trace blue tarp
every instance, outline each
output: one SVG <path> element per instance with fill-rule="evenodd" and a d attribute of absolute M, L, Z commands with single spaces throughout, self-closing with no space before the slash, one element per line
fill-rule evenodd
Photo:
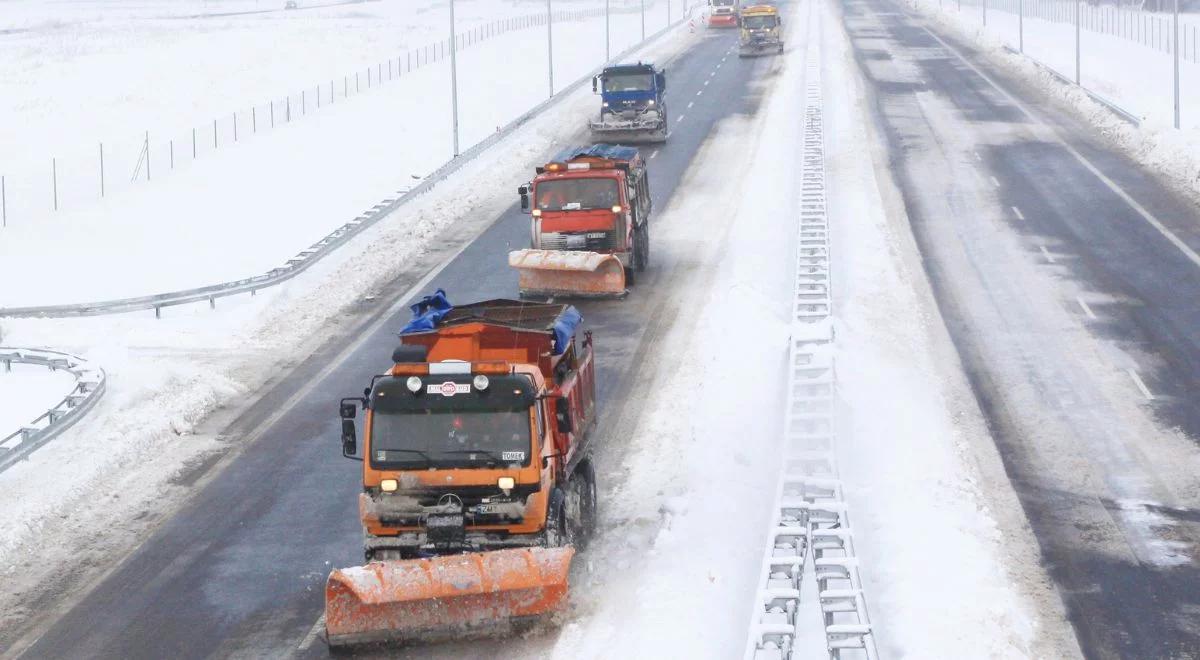
<path fill-rule="evenodd" d="M 570 344 L 571 339 L 574 335 L 576 329 L 583 319 L 580 313 L 574 306 L 569 306 L 558 316 L 553 325 L 554 339 L 553 354 L 556 355 L 562 354 Z"/>
<path fill-rule="evenodd" d="M 638 153 L 638 149 L 634 147 L 601 143 L 585 147 L 577 146 L 564 149 L 554 156 L 551 162 L 567 162 L 577 157 L 586 156 L 622 161 L 632 160 Z"/>
<path fill-rule="evenodd" d="M 412 332 L 427 331 L 435 329 L 440 321 L 454 308 L 448 300 L 445 291 L 439 288 L 431 295 L 426 296 L 420 301 L 410 307 L 414 316 L 407 325 L 401 330 L 401 334 Z"/>

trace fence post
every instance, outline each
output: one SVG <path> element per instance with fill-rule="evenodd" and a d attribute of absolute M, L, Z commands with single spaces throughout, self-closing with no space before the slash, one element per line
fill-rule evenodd
<path fill-rule="evenodd" d="M 271 128 L 275 128 L 274 105 L 273 99 L 270 102 L 270 116 Z"/>
<path fill-rule="evenodd" d="M 457 85 L 456 54 L 457 49 L 456 45 L 452 45 L 450 56 L 451 74 L 452 127 L 453 143 L 453 157 L 457 158 L 460 154 L 459 131 Z M 450 30 L 451 38 L 453 38 L 455 31 L 455 5 L 454 0 L 450 0 L 449 5 Z"/>
<path fill-rule="evenodd" d="M 285 111 L 286 123 L 290 123 L 291 119 L 290 110 L 290 92 L 286 99 L 286 104 Z"/>
<path fill-rule="evenodd" d="M 54 210 L 58 211 L 57 179 L 56 158 L 52 158 L 52 178 L 53 196 Z"/>
<path fill-rule="evenodd" d="M 235 144 L 238 140 L 238 134 L 237 115 L 236 110 L 233 115 L 233 136 Z"/>
<path fill-rule="evenodd" d="M 196 131 L 193 127 L 192 132 L 193 159 L 194 161 L 197 157 L 197 146 Z"/>
<path fill-rule="evenodd" d="M 256 106 L 252 106 L 252 133 L 256 134 L 257 130 L 256 111 Z"/>
<path fill-rule="evenodd" d="M 145 140 L 144 147 L 145 145 L 146 163 L 147 181 L 151 181 L 151 154 L 149 142 L 149 135 L 147 130 L 145 133 Z"/>
<path fill-rule="evenodd" d="M 99 163 L 100 185 L 100 194 L 102 198 L 105 196 L 105 183 L 104 160 L 103 142 L 99 142 Z"/>
<path fill-rule="evenodd" d="M 215 118 L 213 121 L 213 135 L 214 149 L 218 149 L 218 123 Z"/>
<path fill-rule="evenodd" d="M 173 142 L 173 138 L 169 142 L 169 159 L 170 169 L 174 170 L 174 165 Z"/>
<path fill-rule="evenodd" d="M 645 0 L 641 0 L 641 41 L 645 41 Z"/>
<path fill-rule="evenodd" d="M 306 91 L 302 89 L 302 116 L 306 116 Z"/>
<path fill-rule="evenodd" d="M 6 189 L 6 181 L 4 176 L 0 175 L 0 222 L 2 227 L 7 227 Z"/>

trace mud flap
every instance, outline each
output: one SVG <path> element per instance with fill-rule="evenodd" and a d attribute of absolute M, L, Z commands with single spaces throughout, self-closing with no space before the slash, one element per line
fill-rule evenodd
<path fill-rule="evenodd" d="M 509 253 L 509 265 L 518 271 L 521 296 L 542 297 L 618 297 L 626 294 L 626 280 L 623 266 L 615 255 L 590 252 L 525 249 Z"/>
<path fill-rule="evenodd" d="M 456 634 L 550 614 L 564 607 L 568 590 L 568 571 L 574 551 L 573 547 L 510 549 L 424 559 L 372 562 L 364 566 L 333 570 L 326 583 L 325 634 L 330 647 L 388 641 L 402 641 Z"/>

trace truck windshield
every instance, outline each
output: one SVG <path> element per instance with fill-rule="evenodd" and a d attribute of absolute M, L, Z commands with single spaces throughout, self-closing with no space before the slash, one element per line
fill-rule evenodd
<path fill-rule="evenodd" d="M 560 179 L 543 181 L 536 184 L 535 195 L 539 209 L 553 211 L 610 208 L 620 203 L 617 181 L 612 178 L 588 178 Z"/>
<path fill-rule="evenodd" d="M 742 26 L 747 29 L 762 29 L 775 27 L 776 23 L 776 16 L 766 15 L 759 15 L 755 16 L 742 16 Z"/>
<path fill-rule="evenodd" d="M 375 412 L 372 418 L 372 429 L 370 443 L 372 466 L 397 468 L 501 466 L 529 466 L 531 457 L 531 430 L 529 409 L 511 410 L 434 410 L 399 412 Z"/>
<path fill-rule="evenodd" d="M 654 87 L 653 74 L 649 73 L 631 73 L 627 74 L 610 74 L 605 76 L 603 82 L 603 91 L 607 93 L 614 92 L 641 91 L 651 91 Z"/>

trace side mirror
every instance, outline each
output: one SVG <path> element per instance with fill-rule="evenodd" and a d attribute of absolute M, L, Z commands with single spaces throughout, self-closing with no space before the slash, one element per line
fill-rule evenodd
<path fill-rule="evenodd" d="M 523 185 L 518 188 L 518 192 L 520 196 L 520 207 L 523 212 L 530 210 L 529 189 L 528 185 Z"/>
<path fill-rule="evenodd" d="M 661 73 L 656 74 L 656 84 L 660 92 L 661 91 L 665 91 L 666 87 L 666 82 L 665 73 L 659 72 Z"/>
<path fill-rule="evenodd" d="M 566 397 L 558 397 L 556 401 L 555 413 L 557 425 L 557 430 L 561 433 L 571 433 L 574 431 L 569 402 Z"/>
<path fill-rule="evenodd" d="M 592 90 L 594 94 L 598 92 L 598 82 L 599 76 L 593 76 L 592 81 Z"/>
<path fill-rule="evenodd" d="M 348 402 L 344 400 L 340 403 L 339 410 L 339 416 L 344 420 L 352 420 L 356 418 L 357 411 L 357 407 L 354 402 Z"/>
<path fill-rule="evenodd" d="M 355 423 L 353 419 L 342 419 L 342 431 L 341 436 L 343 456 L 349 458 L 357 458 L 357 444 Z"/>

